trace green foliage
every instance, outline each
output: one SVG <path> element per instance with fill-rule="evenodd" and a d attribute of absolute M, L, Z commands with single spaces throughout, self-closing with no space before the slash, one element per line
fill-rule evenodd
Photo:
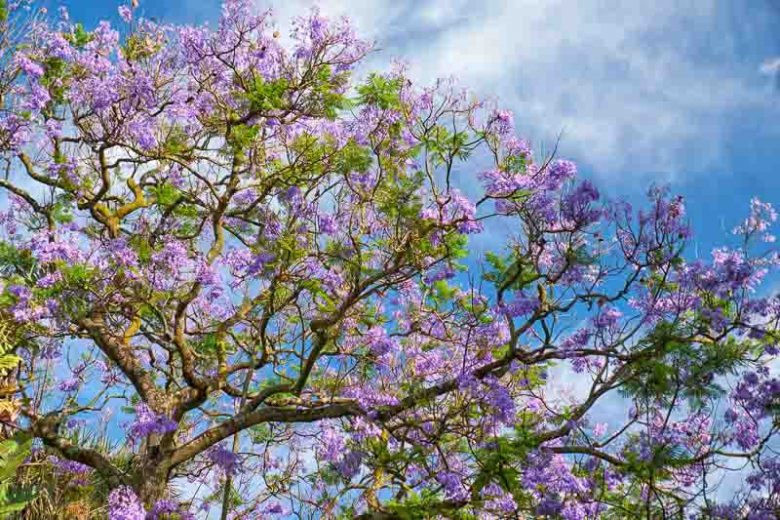
<path fill-rule="evenodd" d="M 528 259 L 521 257 L 514 253 L 504 256 L 489 252 L 486 255 L 486 260 L 490 267 L 483 275 L 483 279 L 492 282 L 498 288 L 503 291 L 508 290 L 521 290 L 539 278 L 539 275 L 532 263 Z"/>
<path fill-rule="evenodd" d="M 694 405 L 701 404 L 704 400 L 721 395 L 723 391 L 716 382 L 717 376 L 732 373 L 742 364 L 746 352 L 752 348 L 750 344 L 731 337 L 726 338 L 716 344 L 705 341 L 700 341 L 678 324 L 666 322 L 661 322 L 633 348 L 635 359 L 632 363 L 630 375 L 626 379 L 622 388 L 623 393 L 638 398 L 643 401 L 654 400 L 668 402 L 676 395 L 689 399 Z M 683 370 L 687 375 L 683 381 L 679 378 Z"/>
<path fill-rule="evenodd" d="M 17 367 L 22 360 L 20 357 L 12 353 L 12 346 L 4 341 L 0 341 L 0 376 L 4 376 L 9 372 Z"/>
<path fill-rule="evenodd" d="M 422 141 L 428 152 L 430 154 L 441 163 L 448 163 L 452 157 L 463 160 L 468 158 L 471 150 L 466 146 L 469 139 L 469 134 L 465 131 L 452 132 L 442 125 L 438 125 L 433 128 L 423 137 Z"/>
<path fill-rule="evenodd" d="M 389 109 L 401 109 L 400 90 L 403 84 L 402 78 L 395 78 L 391 79 L 379 74 L 372 73 L 368 77 L 365 83 L 357 88 L 359 102 L 363 104 L 375 105 L 384 110 Z"/>
<path fill-rule="evenodd" d="M 348 98 L 341 93 L 342 87 L 347 81 L 349 77 L 348 71 L 338 74 L 333 74 L 331 67 L 327 64 L 320 67 L 317 71 L 314 83 L 314 96 L 320 100 L 322 113 L 324 117 L 332 120 L 336 118 L 340 110 L 347 109 L 353 105 Z"/>
<path fill-rule="evenodd" d="M 65 197 L 58 197 L 51 209 L 52 217 L 56 223 L 63 224 L 67 224 L 73 222 L 73 216 L 72 212 L 73 208 L 72 204 L 69 198 Z"/>
<path fill-rule="evenodd" d="M 47 58 L 44 64 L 44 74 L 40 79 L 40 84 L 47 89 L 53 101 L 59 104 L 64 103 L 66 99 L 67 87 L 64 81 L 68 74 L 68 66 L 65 60 L 58 58 Z M 55 162 L 59 162 L 63 158 L 55 156 Z"/>
<path fill-rule="evenodd" d="M 251 112 L 267 113 L 272 110 L 277 110 L 283 108 L 285 100 L 285 96 L 289 87 L 289 82 L 284 78 L 280 78 L 270 81 L 265 81 L 262 76 L 257 75 L 251 85 L 250 90 L 246 93 L 246 97 L 249 102 Z"/>
<path fill-rule="evenodd" d="M 146 263 L 150 261 L 153 251 L 149 241 L 140 235 L 132 235 L 129 239 L 129 244 L 137 254 L 141 263 Z"/>
<path fill-rule="evenodd" d="M 466 508 L 458 507 L 454 507 L 443 500 L 440 494 L 432 492 L 424 488 L 420 493 L 412 491 L 402 501 L 392 500 L 387 503 L 386 510 L 394 516 L 390 517 L 400 520 L 426 520 L 431 519 L 446 518 L 454 520 L 473 520 L 477 517 Z"/>
<path fill-rule="evenodd" d="M 240 124 L 235 126 L 231 127 L 230 133 L 226 136 L 227 143 L 234 154 L 241 155 L 249 148 L 257 137 L 260 128 L 256 126 L 251 126 L 243 124 Z"/>
<path fill-rule="evenodd" d="M 0 518 L 8 518 L 11 514 L 21 511 L 34 497 L 34 489 L 20 489 L 15 483 L 17 472 L 31 452 L 32 438 L 26 435 L 18 434 L 0 442 Z"/>
<path fill-rule="evenodd" d="M 65 39 L 71 43 L 75 47 L 80 49 L 83 48 L 94 39 L 94 35 L 90 32 L 86 31 L 81 23 L 77 23 L 72 33 L 64 35 Z"/>
<path fill-rule="evenodd" d="M 162 206 L 169 206 L 175 203 L 181 196 L 180 190 L 168 182 L 156 185 L 151 188 L 150 192 L 154 197 L 157 203 Z"/>
<path fill-rule="evenodd" d="M 28 277 L 32 275 L 35 270 L 37 265 L 28 250 L 20 250 L 8 242 L 0 241 L 0 274 L 7 277 L 11 277 L 15 275 L 23 277 Z M 0 301 L 1 306 L 3 301 Z"/>
<path fill-rule="evenodd" d="M 154 41 L 147 35 L 143 34 L 133 34 L 127 37 L 125 45 L 123 47 L 123 53 L 127 60 L 135 61 L 151 57 L 155 54 L 162 48 L 164 42 Z"/>
<path fill-rule="evenodd" d="M 352 172 L 358 172 L 362 173 L 367 171 L 371 166 L 373 161 L 372 152 L 370 148 L 357 144 L 354 140 L 350 140 L 341 150 L 337 157 L 337 165 L 336 170 L 342 174 L 346 174 Z"/>
<path fill-rule="evenodd" d="M 76 287 L 87 288 L 94 274 L 90 268 L 83 264 L 63 264 L 60 266 L 59 270 L 63 277 L 65 284 L 69 286 Z"/>
<path fill-rule="evenodd" d="M 235 486 L 231 486 L 228 492 L 227 506 L 228 510 L 234 510 L 241 506 L 244 502 L 240 494 Z M 225 491 L 224 480 L 221 485 L 214 490 L 214 492 L 205 497 L 204 500 L 210 503 L 223 503 Z"/>
<path fill-rule="evenodd" d="M 508 172 L 517 173 L 525 173 L 527 165 L 527 158 L 523 155 L 508 155 L 504 161 L 504 167 Z"/>
<path fill-rule="evenodd" d="M 185 156 L 185 159 L 190 149 L 189 138 L 184 129 L 177 125 L 173 125 L 168 131 L 162 147 L 166 155 L 175 156 Z"/>

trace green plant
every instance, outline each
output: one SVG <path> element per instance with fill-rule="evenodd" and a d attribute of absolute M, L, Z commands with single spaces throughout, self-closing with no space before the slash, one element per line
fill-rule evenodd
<path fill-rule="evenodd" d="M 34 497 L 34 489 L 21 487 L 16 485 L 17 470 L 23 465 L 31 452 L 32 438 L 24 434 L 17 434 L 0 442 L 0 518 L 10 518 L 13 513 L 20 512 Z"/>

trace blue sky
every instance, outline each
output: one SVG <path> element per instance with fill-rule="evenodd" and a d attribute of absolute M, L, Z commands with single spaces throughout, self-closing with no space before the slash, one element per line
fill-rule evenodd
<path fill-rule="evenodd" d="M 639 200 L 650 182 L 667 183 L 686 198 L 700 253 L 705 255 L 744 214 L 752 194 L 780 205 L 780 93 L 773 78 L 759 71 L 763 62 L 780 55 L 780 4 L 767 0 L 658 0 L 651 2 L 607 0 L 482 0 L 323 0 L 317 4 L 329 15 L 348 15 L 363 34 L 375 39 L 380 50 L 371 56 L 367 67 L 385 69 L 394 57 L 410 63 L 412 77 L 422 82 L 451 74 L 483 96 L 496 97 L 502 105 L 514 110 L 519 133 L 548 148 L 562 132 L 559 154 L 577 161 L 583 174 L 595 178 L 602 191 Z M 220 0 L 141 0 L 140 10 L 145 16 L 173 22 L 214 23 L 219 13 Z M 92 27 L 99 19 L 119 20 L 113 0 L 73 0 L 62 3 L 70 8 L 72 17 Z M 300 0 L 258 1 L 258 9 L 273 7 L 283 30 L 289 17 L 315 4 Z"/>

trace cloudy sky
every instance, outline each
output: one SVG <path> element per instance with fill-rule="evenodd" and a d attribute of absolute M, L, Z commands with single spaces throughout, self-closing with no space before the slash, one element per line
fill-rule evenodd
<path fill-rule="evenodd" d="M 461 83 L 515 111 L 518 130 L 539 147 L 550 147 L 561 134 L 560 155 L 577 161 L 583 174 L 595 178 L 603 191 L 637 200 L 651 182 L 664 182 L 686 197 L 701 249 L 705 254 L 742 215 L 753 193 L 780 205 L 780 88 L 761 65 L 780 55 L 780 2 L 773 0 L 656 0 L 652 1 L 582 0 L 323 0 L 317 3 L 327 15 L 349 15 L 363 34 L 376 40 L 378 49 L 370 58 L 369 68 L 385 69 L 393 58 L 409 62 L 413 77 L 423 83 L 439 76 L 456 76 Z M 214 23 L 219 12 L 220 0 L 141 0 L 141 14 L 172 22 Z M 118 20 L 114 0 L 69 0 L 72 16 L 89 26 L 101 19 Z M 282 31 L 290 17 L 315 4 L 304 0 L 258 0 L 258 9 L 274 7 Z"/>

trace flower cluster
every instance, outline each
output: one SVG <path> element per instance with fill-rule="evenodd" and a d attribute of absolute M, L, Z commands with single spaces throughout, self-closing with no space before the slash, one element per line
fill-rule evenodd
<path fill-rule="evenodd" d="M 178 427 L 177 423 L 164 415 L 155 413 L 149 406 L 144 403 L 140 403 L 135 408 L 135 419 L 128 427 L 128 438 L 133 442 L 153 434 L 164 434 L 175 431 Z"/>
<path fill-rule="evenodd" d="M 112 490 L 108 498 L 108 516 L 109 520 L 145 520 L 147 514 L 137 496 L 132 489 L 126 486 L 121 486 Z"/>

